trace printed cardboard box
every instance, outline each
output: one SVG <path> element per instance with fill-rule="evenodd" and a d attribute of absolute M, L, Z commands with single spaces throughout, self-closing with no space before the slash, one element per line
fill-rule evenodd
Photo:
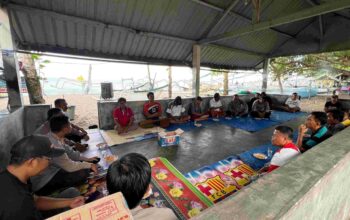
<path fill-rule="evenodd" d="M 129 209 L 128 208 L 122 193 L 118 192 L 118 193 L 113 194 L 103 198 L 74 209 L 64 212 L 58 215 L 52 217 L 47 220 L 113 220 L 132 220 L 133 218 Z"/>
<path fill-rule="evenodd" d="M 178 129 L 174 131 L 164 132 L 159 132 L 158 137 L 158 144 L 162 147 L 166 147 L 176 145 L 178 145 L 180 141 L 180 137 L 182 133 L 184 133 L 185 132 L 181 129 Z"/>

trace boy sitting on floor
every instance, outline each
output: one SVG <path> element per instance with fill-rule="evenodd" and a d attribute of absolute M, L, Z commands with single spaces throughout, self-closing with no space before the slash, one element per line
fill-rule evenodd
<path fill-rule="evenodd" d="M 165 128 L 169 126 L 169 119 L 165 118 L 166 119 L 161 119 L 162 113 L 162 108 L 160 103 L 155 101 L 154 98 L 154 93 L 150 91 L 147 95 L 149 101 L 145 102 L 143 108 L 143 113 L 146 119 L 147 120 L 142 121 L 139 123 L 140 127 L 145 128 L 150 128 L 156 126 L 160 126 L 163 128 Z"/>
<path fill-rule="evenodd" d="M 211 117 L 216 118 L 222 117 L 224 116 L 223 105 L 220 99 L 220 97 L 219 93 L 215 93 L 213 99 L 210 100 L 209 105 L 209 109 Z"/>
<path fill-rule="evenodd" d="M 118 99 L 118 103 L 119 105 L 113 112 L 113 116 L 115 124 L 115 125 L 114 129 L 117 130 L 118 134 L 125 134 L 129 132 L 130 131 L 135 130 L 139 127 L 134 122 L 134 114 L 131 108 L 126 105 L 126 99 L 122 97 Z"/>
<path fill-rule="evenodd" d="M 192 119 L 195 123 L 199 121 L 207 120 L 209 116 L 205 111 L 204 112 L 201 105 L 202 103 L 202 98 L 199 96 L 197 96 L 197 98 L 191 104 L 189 108 L 188 112 L 191 117 L 191 121 Z"/>
<path fill-rule="evenodd" d="M 112 163 L 108 169 L 106 180 L 107 180 L 107 188 L 110 194 L 118 192 L 122 192 L 134 218 L 139 220 L 144 219 L 144 220 L 149 219 L 176 220 L 177 218 L 171 209 L 167 208 L 157 208 L 155 207 L 143 209 L 139 205 L 142 199 L 147 197 L 151 195 L 152 189 L 150 185 L 151 179 L 151 167 L 147 159 L 143 155 L 135 153 L 131 153 L 124 156 L 118 160 Z"/>
<path fill-rule="evenodd" d="M 184 115 L 185 111 L 186 111 L 182 104 L 182 100 L 180 96 L 177 96 L 173 102 L 171 103 L 166 111 L 168 116 L 169 119 L 170 117 L 170 123 L 175 124 L 185 123 L 189 121 L 190 120 L 190 116 L 186 115 Z"/>
<path fill-rule="evenodd" d="M 271 160 L 270 164 L 266 172 L 270 172 L 284 165 L 290 161 L 293 158 L 299 155 L 300 154 L 300 150 L 297 146 L 293 144 L 293 129 L 287 126 L 277 126 L 274 131 L 271 141 L 273 146 L 275 146 L 280 147 L 273 156 Z"/>

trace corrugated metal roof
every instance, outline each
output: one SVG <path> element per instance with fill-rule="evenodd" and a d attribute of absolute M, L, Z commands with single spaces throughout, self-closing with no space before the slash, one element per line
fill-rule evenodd
<path fill-rule="evenodd" d="M 215 26 L 225 10 L 234 0 L 201 0 L 176 0 L 7 0 L 10 11 L 15 37 L 19 44 L 19 49 L 33 49 L 48 52 L 56 52 L 141 61 L 163 64 L 191 65 L 192 60 L 191 55 L 192 45 L 204 37 L 210 37 L 251 25 L 254 12 L 250 1 L 239 0 L 235 6 L 225 18 L 221 20 L 220 24 Z M 324 16 L 325 31 L 324 37 L 320 36 L 319 25 L 316 18 L 312 18 L 263 30 L 217 42 L 212 45 L 202 45 L 201 59 L 203 65 L 211 67 L 234 68 L 259 68 L 266 57 L 272 56 L 314 52 L 339 48 L 338 44 L 343 45 L 343 49 L 350 48 L 346 40 L 330 34 L 329 30 L 338 30 L 337 27 L 347 27 L 350 21 L 346 16 L 350 15 L 349 10 L 343 10 L 335 17 Z M 277 18 L 313 6 L 305 0 L 262 0 L 261 5 L 261 21 Z M 205 36 L 208 30 L 210 35 Z"/>

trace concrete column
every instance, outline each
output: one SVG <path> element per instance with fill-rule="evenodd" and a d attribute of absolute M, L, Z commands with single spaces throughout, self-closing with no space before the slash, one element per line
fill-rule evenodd
<path fill-rule="evenodd" d="M 193 45 L 193 51 L 192 68 L 193 77 L 192 82 L 192 95 L 195 97 L 199 95 L 200 83 L 200 45 Z"/>
<path fill-rule="evenodd" d="M 15 51 L 15 47 L 13 41 L 9 19 L 7 10 L 4 8 L 0 8 L 0 45 L 3 64 L 4 70 L 4 74 L 2 78 L 6 81 L 7 88 L 9 100 L 10 109 L 11 113 L 19 108 L 23 105 L 23 100 L 20 88 L 21 83 L 20 79 L 18 63 Z"/>
<path fill-rule="evenodd" d="M 262 82 L 263 80 L 262 85 L 262 92 L 266 92 L 267 88 L 268 75 L 268 71 L 269 59 L 265 59 L 263 65 Z"/>

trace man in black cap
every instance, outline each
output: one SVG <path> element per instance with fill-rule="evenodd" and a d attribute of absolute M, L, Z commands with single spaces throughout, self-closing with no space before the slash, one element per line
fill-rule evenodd
<path fill-rule="evenodd" d="M 31 190 L 31 186 L 30 177 L 37 175 L 47 168 L 51 159 L 63 154 L 64 150 L 53 148 L 51 142 L 47 137 L 39 135 L 31 135 L 23 138 L 12 146 L 10 162 L 6 170 L 0 172 L 0 219 L 14 219 L 18 220 L 25 219 L 41 219 L 43 218 L 41 214 L 38 210 L 46 211 L 49 210 L 65 208 L 74 208 L 84 204 L 84 198 L 80 196 L 70 199 L 59 199 L 44 197 L 38 197 L 34 195 Z"/>

